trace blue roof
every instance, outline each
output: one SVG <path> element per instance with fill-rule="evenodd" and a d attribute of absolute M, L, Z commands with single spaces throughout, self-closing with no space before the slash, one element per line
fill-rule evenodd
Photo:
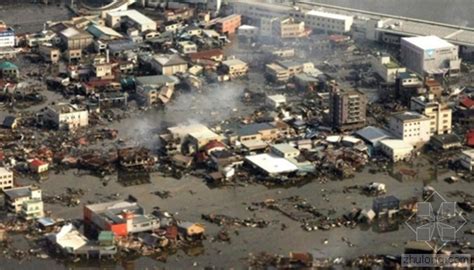
<path fill-rule="evenodd" d="M 371 126 L 369 126 L 355 132 L 355 135 L 359 136 L 359 137 L 368 142 L 374 146 L 377 146 L 381 140 L 388 139 L 393 137 L 389 132 L 383 129 Z"/>
<path fill-rule="evenodd" d="M 5 61 L 1 63 L 0 64 L 0 69 L 18 69 L 18 67 L 16 65 L 9 61 Z"/>
<path fill-rule="evenodd" d="M 38 219 L 37 218 L 37 222 L 42 225 L 46 227 L 49 226 L 51 226 L 55 224 L 55 221 L 52 219 L 48 217 L 43 217 Z"/>
<path fill-rule="evenodd" d="M 246 136 L 256 134 L 260 131 L 263 130 L 267 130 L 276 128 L 271 124 L 269 123 L 253 123 L 255 124 L 250 124 L 242 126 L 236 133 L 240 136 Z"/>

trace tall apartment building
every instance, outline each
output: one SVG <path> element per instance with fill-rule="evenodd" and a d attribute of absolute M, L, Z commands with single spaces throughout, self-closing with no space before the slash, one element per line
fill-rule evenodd
<path fill-rule="evenodd" d="M 239 27 L 241 26 L 241 15 L 237 14 L 233 14 L 226 17 L 218 19 L 216 22 L 216 31 L 222 34 L 234 34 L 238 28 Z"/>
<path fill-rule="evenodd" d="M 424 143 L 430 140 L 430 118 L 416 112 L 403 112 L 394 114 L 389 118 L 389 128 L 390 132 L 398 138 L 409 144 L 416 146 Z"/>
<path fill-rule="evenodd" d="M 0 167 L 0 190 L 3 191 L 9 189 L 11 189 L 13 186 L 13 172 L 3 167 Z"/>
<path fill-rule="evenodd" d="M 366 116 L 367 98 L 362 92 L 355 90 L 332 89 L 329 100 L 329 116 L 332 127 L 342 131 L 355 129 L 363 127 L 366 123 Z"/>
<path fill-rule="evenodd" d="M 426 116 L 430 119 L 430 135 L 434 135 L 445 134 L 451 133 L 452 123 L 452 111 L 449 107 L 444 104 L 441 104 L 432 99 L 433 95 L 429 95 L 427 99 L 425 96 L 416 97 L 412 97 L 410 105 L 410 109 Z"/>

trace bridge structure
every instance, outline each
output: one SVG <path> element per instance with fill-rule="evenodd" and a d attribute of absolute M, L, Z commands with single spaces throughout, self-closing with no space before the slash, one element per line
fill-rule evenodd
<path fill-rule="evenodd" d="M 107 12 L 114 11 L 127 10 L 129 6 L 137 2 L 137 0 L 114 0 L 108 4 L 100 7 L 94 7 L 87 4 L 80 0 L 75 0 L 77 1 L 72 0 L 68 7 L 76 14 L 79 15 L 99 15 L 103 16 L 103 14 Z"/>

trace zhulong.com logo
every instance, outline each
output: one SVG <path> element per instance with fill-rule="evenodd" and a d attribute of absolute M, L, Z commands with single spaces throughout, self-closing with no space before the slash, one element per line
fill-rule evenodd
<path fill-rule="evenodd" d="M 456 240 L 457 233 L 467 222 L 463 216 L 462 211 L 458 210 L 456 202 L 449 202 L 435 190 L 425 201 L 417 203 L 417 212 L 410 216 L 405 223 L 416 235 L 416 240 L 425 242 L 429 247 L 433 249 L 436 254 L 439 251 L 448 243 Z M 436 207 L 436 203 L 438 203 L 439 207 Z"/>

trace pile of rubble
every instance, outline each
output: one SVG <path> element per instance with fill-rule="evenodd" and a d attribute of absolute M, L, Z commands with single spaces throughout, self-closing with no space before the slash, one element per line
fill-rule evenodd
<path fill-rule="evenodd" d="M 61 194 L 57 195 L 45 196 L 43 198 L 43 202 L 51 204 L 59 204 L 63 206 L 70 207 L 75 207 L 79 205 L 81 201 L 81 197 L 85 194 L 85 190 L 78 188 L 79 189 L 73 188 L 67 188 L 66 193 Z"/>
<path fill-rule="evenodd" d="M 248 258 L 248 263 L 249 267 L 260 269 L 274 268 L 279 269 L 307 269 L 340 267 L 345 268 L 372 269 L 377 268 L 398 269 L 401 265 L 401 258 L 388 255 L 364 255 L 351 259 L 347 259 L 342 257 L 332 258 L 314 258 L 311 253 L 299 253 L 291 252 L 288 256 L 276 255 L 263 252 L 255 255 L 250 254 Z"/>
<path fill-rule="evenodd" d="M 333 228 L 343 226 L 353 228 L 361 221 L 361 209 L 356 208 L 347 214 L 340 217 L 331 217 L 322 213 L 317 207 L 309 203 L 304 199 L 297 196 L 293 196 L 277 200 L 270 199 L 263 202 L 253 203 L 253 205 L 277 211 L 293 220 L 301 223 L 301 228 L 306 231 L 325 230 L 329 230 Z"/>
<path fill-rule="evenodd" d="M 261 228 L 265 228 L 269 226 L 270 222 L 267 221 L 262 219 L 250 218 L 240 219 L 238 218 L 225 215 L 213 214 L 202 214 L 201 217 L 208 222 L 216 224 L 220 226 L 233 226 L 242 227 Z"/>

